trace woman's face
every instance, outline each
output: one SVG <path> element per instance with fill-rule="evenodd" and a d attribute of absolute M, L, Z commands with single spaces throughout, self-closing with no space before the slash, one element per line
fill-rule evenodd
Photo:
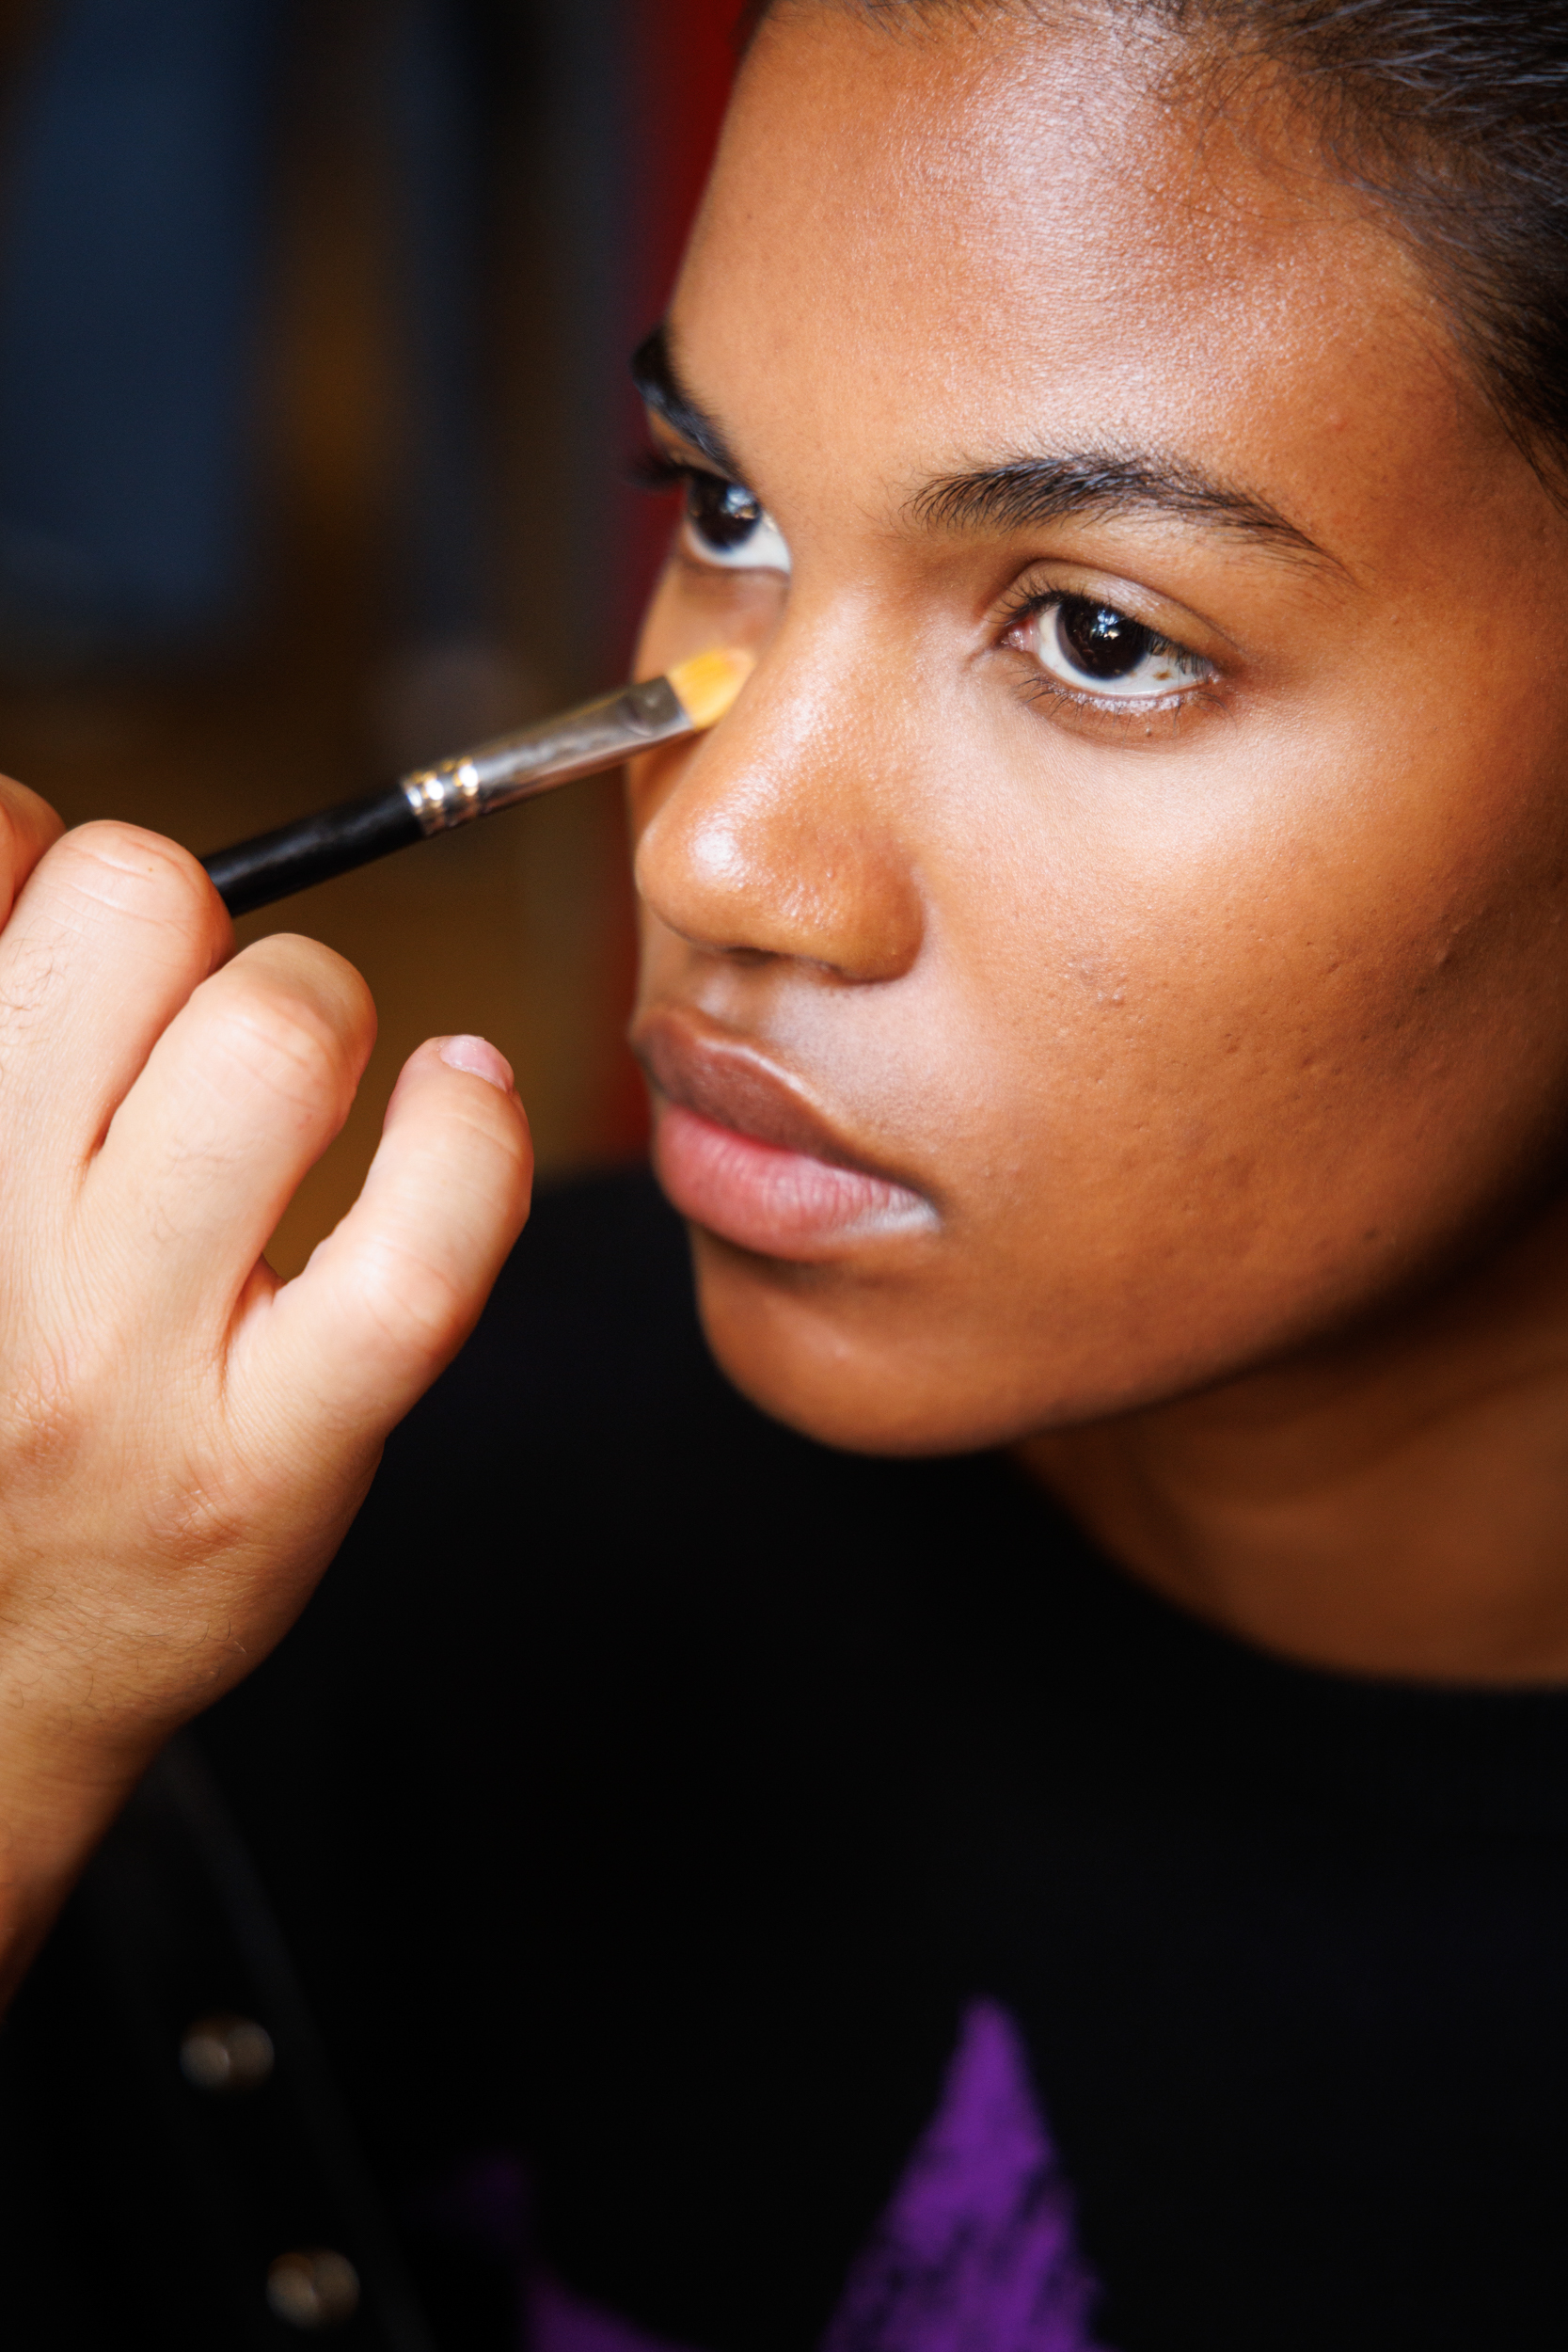
<path fill-rule="evenodd" d="M 931 22 L 898 33 L 812 5 L 768 24 L 747 69 L 672 313 L 657 437 L 697 479 L 642 644 L 646 673 L 716 642 L 753 646 L 759 666 L 732 714 L 709 739 L 641 762 L 631 791 L 645 945 L 636 1039 L 655 1086 L 659 1174 L 695 1230 L 702 1308 L 720 1359 L 760 1403 L 829 1440 L 873 1449 L 942 1449 L 1005 1439 L 1181 1392 L 1321 1336 L 1440 1269 L 1555 1184 L 1568 1093 L 1568 525 L 1465 375 L 1417 261 L 1300 146 L 1154 96 L 1124 29 Z"/>

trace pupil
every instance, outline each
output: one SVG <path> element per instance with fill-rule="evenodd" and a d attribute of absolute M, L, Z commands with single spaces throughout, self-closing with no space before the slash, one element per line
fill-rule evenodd
<path fill-rule="evenodd" d="M 743 485 L 704 474 L 692 478 L 689 492 L 689 510 L 694 528 L 708 544 L 724 551 L 743 545 L 761 520 L 761 509 L 751 493 Z"/>
<path fill-rule="evenodd" d="M 1138 666 L 1155 643 L 1151 630 L 1117 611 L 1079 598 L 1065 598 L 1059 608 L 1058 627 L 1073 660 L 1082 671 L 1096 678 L 1107 680 L 1125 676 Z"/>

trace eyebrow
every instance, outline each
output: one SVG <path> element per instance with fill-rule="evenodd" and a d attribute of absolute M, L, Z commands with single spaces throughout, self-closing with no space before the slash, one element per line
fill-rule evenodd
<path fill-rule="evenodd" d="M 1016 531 L 1092 514 L 1158 514 L 1216 527 L 1271 549 L 1342 568 L 1338 560 L 1267 501 L 1213 476 L 1187 461 L 1164 454 L 1093 449 L 1062 454 L 1031 456 L 935 478 L 911 496 L 906 509 L 923 529 L 946 532 Z M 701 407 L 685 385 L 672 358 L 667 329 L 661 323 L 641 342 L 632 359 L 633 384 L 651 411 L 730 480 L 744 480 L 721 427 Z"/>
<path fill-rule="evenodd" d="M 1056 455 L 1033 456 L 935 479 L 911 496 L 908 509 L 925 528 L 948 532 L 1018 530 L 1087 514 L 1154 513 L 1219 527 L 1275 549 L 1337 565 L 1338 561 L 1267 501 L 1221 481 L 1183 460 L 1163 455 L 1091 450 Z"/>
<path fill-rule="evenodd" d="M 682 382 L 671 354 L 667 327 L 661 323 L 646 336 L 632 357 L 631 373 L 634 385 L 644 405 L 691 448 L 695 449 L 729 480 L 739 482 L 743 479 L 721 426 L 702 409 Z"/>

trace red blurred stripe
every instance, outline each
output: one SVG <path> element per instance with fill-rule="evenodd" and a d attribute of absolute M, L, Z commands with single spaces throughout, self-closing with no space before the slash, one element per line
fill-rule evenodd
<path fill-rule="evenodd" d="M 733 29 L 739 10 L 736 0 L 635 0 L 634 96 L 640 105 L 648 205 L 641 223 L 641 294 L 649 316 L 655 315 L 668 295 L 687 232 L 705 182 L 734 69 Z"/>
<path fill-rule="evenodd" d="M 626 0 L 628 43 L 625 63 L 635 149 L 633 246 L 626 280 L 629 309 L 622 339 L 628 355 L 639 337 L 661 316 L 673 287 L 689 230 L 707 175 L 735 67 L 733 35 L 740 0 Z M 628 642 L 662 556 L 670 524 L 669 513 L 651 501 L 627 500 L 623 529 L 624 634 Z M 636 1151 L 646 1138 L 646 1104 L 641 1081 L 628 1054 L 618 1056 L 604 1112 L 606 1148 L 616 1152 Z M 615 954 L 622 992 L 629 1003 L 635 977 L 630 876 L 622 886 Z M 628 388 L 626 431 L 628 455 L 636 447 L 640 429 Z"/>
<path fill-rule="evenodd" d="M 733 34 L 738 0 L 625 0 L 626 113 L 632 148 L 626 264 L 621 275 L 625 315 L 618 323 L 617 345 L 626 354 L 664 311 L 712 157 L 734 70 Z M 627 494 L 616 532 L 619 591 L 613 626 L 623 660 L 663 550 L 669 517 L 661 508 Z M 628 384 L 624 396 L 623 453 L 630 459 L 642 437 L 639 412 Z"/>

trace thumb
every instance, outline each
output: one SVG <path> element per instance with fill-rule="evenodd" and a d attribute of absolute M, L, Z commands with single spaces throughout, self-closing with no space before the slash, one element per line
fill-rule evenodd
<path fill-rule="evenodd" d="M 431 1040 L 409 1057 L 388 1104 L 383 1137 L 357 1202 L 297 1276 L 269 1300 L 236 1374 L 271 1391 L 269 1419 L 285 1418 L 308 1450 L 350 1435 L 377 1445 L 448 1363 L 469 1333 L 529 1213 L 533 1157 L 527 1120 L 504 1058 L 482 1039 Z"/>

